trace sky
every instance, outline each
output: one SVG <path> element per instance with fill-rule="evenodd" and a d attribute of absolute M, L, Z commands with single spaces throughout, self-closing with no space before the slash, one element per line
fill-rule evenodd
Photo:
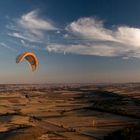
<path fill-rule="evenodd" d="M 17 0 L 1 0 L 0 3 L 0 74 L 0 84 L 5 84 L 36 83 L 105 83 L 136 82 L 140 82 L 140 10 L 139 6 L 140 2 L 139 0 L 64 0 L 25 0 L 21 1 Z M 39 60 L 39 68 L 33 73 L 25 60 L 19 64 L 16 64 L 16 57 L 26 51 L 34 52 Z"/>

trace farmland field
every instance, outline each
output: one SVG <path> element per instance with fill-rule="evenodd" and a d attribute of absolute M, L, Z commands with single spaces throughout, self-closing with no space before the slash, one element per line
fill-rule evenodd
<path fill-rule="evenodd" d="M 96 140 L 107 139 L 107 136 L 112 135 L 116 132 L 122 130 L 126 128 L 132 128 L 139 125 L 140 119 L 140 109 L 139 111 L 140 103 L 140 84 L 110 84 L 106 85 L 76 84 L 55 84 L 47 85 L 0 85 L 0 139 L 7 140 L 61 140 Z M 140 131 L 137 129 L 138 133 Z"/>

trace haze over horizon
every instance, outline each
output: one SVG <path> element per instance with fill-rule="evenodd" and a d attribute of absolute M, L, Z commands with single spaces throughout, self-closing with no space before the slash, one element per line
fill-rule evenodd
<path fill-rule="evenodd" d="M 54 0 L 26 0 L 22 1 L 16 0 L 0 0 L 0 58 L 0 84 L 38 83 L 105 83 L 140 82 L 140 14 L 139 16 L 140 8 L 139 9 L 140 1 L 136 0 L 133 1 L 129 0 L 119 0 L 115 1 L 111 0 L 72 0 L 68 1 L 62 0 L 58 1 Z M 30 69 L 25 61 L 19 64 L 15 64 L 15 60 L 18 55 L 26 51 L 35 52 L 39 60 L 39 67 L 36 72 L 31 72 Z"/>

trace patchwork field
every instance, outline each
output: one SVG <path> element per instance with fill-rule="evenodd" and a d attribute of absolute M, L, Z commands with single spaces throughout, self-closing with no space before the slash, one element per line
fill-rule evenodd
<path fill-rule="evenodd" d="M 109 135 L 119 130 L 123 130 L 123 128 L 132 128 L 140 124 L 140 95 L 139 97 L 140 89 L 140 84 L 125 84 L 103 85 L 86 85 L 78 84 L 64 85 L 0 85 L 0 140 L 101 140 L 105 138 Z"/>

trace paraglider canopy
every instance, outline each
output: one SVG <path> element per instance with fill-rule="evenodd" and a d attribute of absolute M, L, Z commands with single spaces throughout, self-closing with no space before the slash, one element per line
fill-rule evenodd
<path fill-rule="evenodd" d="M 23 61 L 23 59 L 26 59 L 29 64 L 31 67 L 32 71 L 35 71 L 38 65 L 38 60 L 35 54 L 31 52 L 25 52 L 23 53 L 18 56 L 17 55 L 16 62 L 17 63 L 19 63 Z"/>

